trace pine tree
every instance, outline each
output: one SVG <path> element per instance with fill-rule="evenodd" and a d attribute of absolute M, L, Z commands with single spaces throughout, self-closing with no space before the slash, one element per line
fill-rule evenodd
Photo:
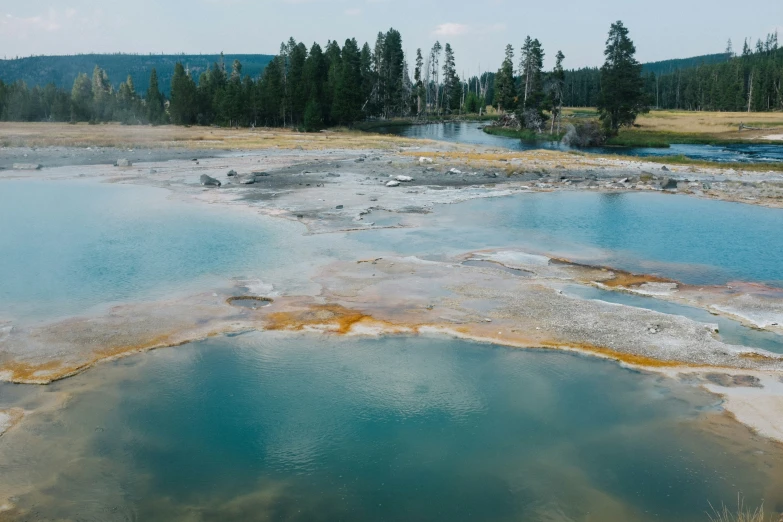
<path fill-rule="evenodd" d="M 522 48 L 520 60 L 520 72 L 522 79 L 520 87 L 519 106 L 520 120 L 524 122 L 526 127 L 540 131 L 545 118 L 542 111 L 542 106 L 545 97 L 543 79 L 543 64 L 544 54 L 542 46 L 538 39 L 531 39 L 528 35 Z"/>
<path fill-rule="evenodd" d="M 344 125 L 350 124 L 360 119 L 362 102 L 361 97 L 361 60 L 358 45 L 355 39 L 346 40 L 341 52 L 341 61 L 334 96 L 334 100 L 332 112 L 335 122 Z"/>
<path fill-rule="evenodd" d="M 423 60 L 421 48 L 417 48 L 416 62 L 414 74 L 415 86 L 415 100 L 417 117 L 421 115 L 422 110 L 423 94 L 424 96 L 423 87 L 422 74 Z"/>
<path fill-rule="evenodd" d="M 565 73 L 562 64 L 565 57 L 561 50 L 556 53 L 556 63 L 554 68 L 550 77 L 548 103 L 551 116 L 550 134 L 554 134 L 556 122 L 558 127 L 557 131 L 560 132 L 560 118 L 562 111 L 564 94 L 565 78 Z"/>
<path fill-rule="evenodd" d="M 163 95 L 159 92 L 157 73 L 155 68 L 153 68 L 150 77 L 149 86 L 146 95 L 147 120 L 153 124 L 159 124 L 163 123 L 165 119 L 164 102 Z"/>
<path fill-rule="evenodd" d="M 187 74 L 183 65 L 179 61 L 175 65 L 171 86 L 171 92 L 169 109 L 169 113 L 172 123 L 180 125 L 190 125 L 196 123 L 198 106 L 196 86 L 191 77 Z"/>
<path fill-rule="evenodd" d="M 82 121 L 89 121 L 92 117 L 92 101 L 93 97 L 92 88 L 92 84 L 86 74 L 82 73 L 76 77 L 71 93 L 71 120 L 75 122 Z M 8 105 L 12 106 L 9 99 Z"/>
<path fill-rule="evenodd" d="M 495 80 L 495 87 L 494 100 L 497 106 L 498 110 L 509 112 L 513 111 L 516 105 L 516 100 L 513 58 L 514 54 L 513 48 L 510 44 L 506 46 L 505 54 L 505 58 L 500 69 L 497 74 Z"/>
<path fill-rule="evenodd" d="M 628 36 L 628 31 L 620 20 L 611 26 L 605 52 L 606 61 L 601 70 L 601 90 L 598 106 L 601 121 L 606 132 L 610 135 L 616 135 L 621 127 L 632 125 L 638 114 L 649 111 L 648 98 L 644 91 L 644 81 L 641 75 L 643 67 L 635 59 L 635 46 Z"/>
<path fill-rule="evenodd" d="M 390 117 L 399 114 L 403 108 L 404 54 L 402 48 L 402 40 L 400 32 L 392 28 L 384 35 L 381 68 L 381 79 L 383 98 L 383 117 Z"/>
<path fill-rule="evenodd" d="M 461 101 L 462 86 L 456 73 L 454 52 L 449 43 L 446 43 L 444 55 L 443 73 L 444 77 L 443 82 L 444 108 L 447 114 L 455 110 L 459 109 Z"/>

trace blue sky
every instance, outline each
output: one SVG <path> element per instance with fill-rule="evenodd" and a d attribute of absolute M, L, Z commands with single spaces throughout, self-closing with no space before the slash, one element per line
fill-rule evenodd
<path fill-rule="evenodd" d="M 402 32 L 404 48 L 412 63 L 416 48 L 430 49 L 435 40 L 451 43 L 456 53 L 458 71 L 473 74 L 479 70 L 498 69 L 506 43 L 511 43 L 517 51 L 527 33 L 542 41 L 547 55 L 546 66 L 550 67 L 557 49 L 564 51 L 567 67 L 600 66 L 608 26 L 618 18 L 625 22 L 638 48 L 637 57 L 644 62 L 723 51 L 729 37 L 739 49 L 744 37 L 759 38 L 779 28 L 783 38 L 783 0 L 756 0 L 743 4 L 725 0 L 658 0 L 654 2 L 607 0 L 591 3 L 573 0 L 548 1 L 504 0 L 185 0 L 57 0 L 0 0 L 0 57 L 97 52 L 174 53 L 276 53 L 282 40 L 292 36 L 310 46 L 314 40 L 324 45 L 330 38 L 343 42 L 348 36 L 373 43 L 377 32 L 393 27 Z"/>

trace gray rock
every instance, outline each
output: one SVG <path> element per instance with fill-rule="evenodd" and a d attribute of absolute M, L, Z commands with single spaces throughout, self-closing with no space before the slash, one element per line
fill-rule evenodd
<path fill-rule="evenodd" d="M 43 167 L 39 164 L 16 163 L 15 163 L 12 165 L 13 170 L 39 170 Z"/>
<path fill-rule="evenodd" d="M 337 204 L 336 209 L 343 209 L 344 207 L 344 205 L 340 204 L 342 205 L 338 205 Z"/>
<path fill-rule="evenodd" d="M 358 158 L 354 161 L 357 163 L 360 163 L 365 161 L 364 158 Z"/>
<path fill-rule="evenodd" d="M 219 187 L 221 186 L 221 182 L 220 181 L 205 174 L 200 175 L 200 181 L 201 185 L 206 186 L 215 186 Z"/>
<path fill-rule="evenodd" d="M 677 180 L 672 178 L 663 178 L 661 181 L 661 189 L 666 190 L 676 190 L 677 188 Z"/>
<path fill-rule="evenodd" d="M 128 167 L 132 166 L 132 162 L 127 159 L 118 159 L 116 163 L 117 168 L 118 167 Z"/>
<path fill-rule="evenodd" d="M 271 174 L 267 172 L 261 171 L 255 171 L 251 173 L 256 177 L 267 177 L 271 176 Z"/>
<path fill-rule="evenodd" d="M 665 165 L 661 167 L 661 170 L 664 171 L 668 172 L 669 170 Z"/>
<path fill-rule="evenodd" d="M 236 171 L 232 169 L 227 174 L 228 178 L 229 177 L 237 176 L 237 172 Z"/>

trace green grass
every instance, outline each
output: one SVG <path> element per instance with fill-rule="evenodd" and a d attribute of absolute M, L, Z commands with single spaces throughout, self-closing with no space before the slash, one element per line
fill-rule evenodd
<path fill-rule="evenodd" d="M 376 120 L 363 122 L 359 122 L 353 125 L 354 129 L 366 131 L 371 131 L 378 128 L 398 127 L 426 123 L 430 122 L 435 123 L 449 121 L 494 121 L 498 119 L 499 115 L 477 114 L 454 114 L 438 116 L 432 115 L 419 118 L 395 118 L 383 120 Z"/>
<path fill-rule="evenodd" d="M 561 141 L 563 134 L 538 133 L 532 130 L 527 129 L 519 130 L 497 127 L 488 126 L 483 129 L 485 133 L 493 135 L 519 139 L 526 141 Z"/>
<path fill-rule="evenodd" d="M 662 131 L 646 131 L 631 129 L 622 129 L 618 136 L 612 137 L 607 140 L 606 145 L 610 146 L 627 147 L 643 147 L 666 148 L 673 144 L 702 144 L 706 145 L 735 144 L 748 144 L 747 140 L 735 138 L 721 138 L 713 135 L 700 133 L 681 133 Z M 760 143 L 766 143 L 775 144 L 776 142 L 761 140 L 753 140 L 753 144 Z"/>

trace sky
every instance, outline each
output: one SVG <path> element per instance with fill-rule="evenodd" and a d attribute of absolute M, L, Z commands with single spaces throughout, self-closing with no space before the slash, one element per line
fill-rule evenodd
<path fill-rule="evenodd" d="M 0 0 L 0 59 L 34 55 L 125 52 L 129 53 L 244 54 L 249 53 L 276 54 L 282 41 L 292 36 L 308 45 L 353 37 L 372 45 L 378 32 L 393 27 L 401 32 L 409 63 L 414 62 L 417 47 L 425 54 L 436 40 L 453 45 L 460 76 L 499 68 L 506 44 L 513 44 L 518 59 L 519 48 L 527 34 L 542 41 L 546 55 L 545 67 L 551 68 L 557 50 L 564 51 L 566 67 L 600 66 L 609 24 L 622 19 L 636 45 L 638 60 L 645 62 L 723 52 L 730 37 L 738 50 L 744 38 L 758 39 L 777 29 L 783 38 L 783 0 L 753 0 L 742 7 L 734 0 L 658 0 L 652 3 L 635 0 L 601 0 L 592 3 L 581 0 L 471 0 L 127 0 Z"/>

